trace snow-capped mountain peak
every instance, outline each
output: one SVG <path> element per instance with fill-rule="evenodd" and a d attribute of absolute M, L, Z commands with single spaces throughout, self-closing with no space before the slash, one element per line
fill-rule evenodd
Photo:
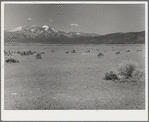
<path fill-rule="evenodd" d="M 14 32 L 19 31 L 23 29 L 23 26 L 19 26 L 19 27 L 9 30 L 9 32 Z"/>
<path fill-rule="evenodd" d="M 45 25 L 41 27 L 45 28 L 44 29 L 46 32 L 49 28 L 49 26 Z"/>
<path fill-rule="evenodd" d="M 54 29 L 55 28 L 50 28 L 53 30 L 51 31 L 57 32 L 59 32 Z"/>
<path fill-rule="evenodd" d="M 76 33 L 78 35 L 82 35 L 80 33 Z"/>
<path fill-rule="evenodd" d="M 48 41 L 53 40 L 65 40 L 67 41 L 73 39 L 80 38 L 80 40 L 83 36 L 83 39 L 90 37 L 94 37 L 94 34 L 91 34 L 91 35 L 87 33 L 77 32 L 72 32 L 58 31 L 51 27 L 47 25 L 40 26 L 32 25 L 30 26 L 21 26 L 10 30 L 6 30 L 5 33 L 5 38 L 9 37 L 8 40 L 10 37 L 8 36 L 13 35 L 17 36 L 16 37 L 19 41 L 22 40 L 34 40 L 32 41 L 43 40 L 45 41 L 50 40 Z"/>

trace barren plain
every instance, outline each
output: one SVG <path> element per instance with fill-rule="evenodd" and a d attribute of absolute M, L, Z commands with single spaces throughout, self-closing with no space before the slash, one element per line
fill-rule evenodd
<path fill-rule="evenodd" d="M 111 80 L 104 80 L 103 78 L 106 72 L 107 72 L 118 67 L 121 62 L 131 59 L 132 61 L 136 61 L 139 65 L 139 67 L 145 71 L 145 44 L 115 44 L 83 45 L 59 45 L 53 44 L 51 45 L 31 45 L 9 46 L 5 46 L 5 51 L 12 51 L 14 56 L 18 57 L 19 63 L 5 63 L 4 80 L 4 109 L 7 110 L 73 110 L 109 110 L 140 109 L 145 109 L 145 85 L 143 81 L 143 83 L 131 82 L 119 82 Z M 27 51 L 29 50 L 34 51 L 38 53 L 45 52 L 41 55 L 43 59 L 36 59 L 35 56 L 37 54 L 22 56 L 16 53 L 18 51 Z M 101 58 L 96 55 L 100 53 L 104 54 Z M 121 54 L 116 54 L 119 50 Z M 130 52 L 126 52 L 129 48 Z"/>

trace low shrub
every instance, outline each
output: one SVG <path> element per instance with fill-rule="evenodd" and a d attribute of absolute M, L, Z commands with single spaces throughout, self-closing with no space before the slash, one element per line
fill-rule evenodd
<path fill-rule="evenodd" d="M 126 52 L 130 52 L 129 48 L 128 50 L 127 48 Z"/>
<path fill-rule="evenodd" d="M 119 74 L 119 75 L 127 77 L 132 77 L 132 73 L 137 69 L 138 65 L 136 62 L 129 60 L 127 61 L 125 61 L 120 64 L 119 65 L 117 69 L 117 70 Z"/>
<path fill-rule="evenodd" d="M 105 74 L 105 75 L 104 79 L 107 80 L 117 80 L 118 78 L 116 73 L 112 71 L 108 72 Z"/>
<path fill-rule="evenodd" d="M 45 52 L 41 52 L 41 54 L 45 54 Z"/>
<path fill-rule="evenodd" d="M 7 56 L 12 56 L 12 52 L 10 51 L 6 52 L 8 51 L 4 51 L 4 55 Z"/>
<path fill-rule="evenodd" d="M 90 50 L 89 50 L 87 51 L 86 52 L 86 53 L 90 53 Z"/>
<path fill-rule="evenodd" d="M 7 58 L 5 61 L 8 63 L 19 63 L 19 60 L 15 58 L 11 57 Z"/>
<path fill-rule="evenodd" d="M 67 53 L 69 53 L 69 51 L 64 52 Z"/>
<path fill-rule="evenodd" d="M 115 71 L 111 71 L 106 73 L 104 79 L 107 80 L 119 80 L 121 82 L 138 82 L 145 81 L 145 76 L 144 71 L 138 68 L 138 64 L 136 62 L 129 60 L 125 60 L 127 61 L 122 62 Z"/>
<path fill-rule="evenodd" d="M 26 51 L 20 52 L 21 56 L 26 55 L 33 55 L 35 53 L 33 52 L 30 50 L 31 51 Z"/>
<path fill-rule="evenodd" d="M 120 51 L 119 51 L 117 52 L 116 53 L 116 54 L 120 54 Z"/>
<path fill-rule="evenodd" d="M 19 51 L 17 51 L 17 54 L 21 54 L 21 52 Z"/>
<path fill-rule="evenodd" d="M 101 53 L 100 53 L 96 56 L 101 57 L 105 56 Z"/>
<path fill-rule="evenodd" d="M 137 52 L 141 51 L 143 50 L 137 50 Z"/>
<path fill-rule="evenodd" d="M 38 53 L 35 57 L 37 58 L 35 59 L 42 59 L 41 54 Z"/>
<path fill-rule="evenodd" d="M 132 77 L 137 81 L 145 81 L 145 74 L 143 70 L 142 69 L 138 69 L 136 70 L 132 73 Z"/>
<path fill-rule="evenodd" d="M 76 53 L 75 49 L 74 51 L 73 49 L 72 53 Z"/>

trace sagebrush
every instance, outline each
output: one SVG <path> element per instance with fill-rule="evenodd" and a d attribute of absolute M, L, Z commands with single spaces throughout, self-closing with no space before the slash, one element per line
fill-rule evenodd
<path fill-rule="evenodd" d="M 118 79 L 117 74 L 113 71 L 109 71 L 111 72 L 107 72 L 105 75 L 104 79 L 107 80 L 117 80 Z"/>
<path fill-rule="evenodd" d="M 117 70 L 119 74 L 119 75 L 127 77 L 132 77 L 132 73 L 138 68 L 138 63 L 134 62 L 136 61 L 127 60 L 129 61 L 125 61 L 120 64 L 119 65 L 117 69 Z"/>
<path fill-rule="evenodd" d="M 112 71 L 105 73 L 104 79 L 107 80 L 112 80 L 127 81 L 131 82 L 134 81 L 145 81 L 145 75 L 143 70 L 139 69 L 139 67 L 138 63 L 134 62 L 136 61 L 127 60 L 119 64 L 118 68 L 114 71 Z"/>
<path fill-rule="evenodd" d="M 19 63 L 19 60 L 13 57 L 10 57 L 5 60 L 7 63 Z"/>

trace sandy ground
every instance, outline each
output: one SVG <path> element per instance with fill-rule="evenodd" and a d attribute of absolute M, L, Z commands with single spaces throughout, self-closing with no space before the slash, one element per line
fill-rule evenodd
<path fill-rule="evenodd" d="M 42 54 L 42 59 L 36 59 L 35 56 L 36 54 L 28 56 L 21 56 L 17 54 L 13 54 L 19 59 L 20 63 L 5 63 L 5 69 L 4 92 L 4 109 L 9 110 L 38 110 L 55 109 L 60 110 L 73 109 L 71 110 L 80 109 L 92 110 L 94 109 L 103 110 L 120 109 L 145 109 L 145 83 L 139 84 L 135 82 L 115 82 L 111 80 L 104 80 L 103 78 L 105 73 L 113 69 L 117 68 L 122 61 L 130 59 L 137 62 L 140 66 L 141 69 L 145 69 L 145 45 L 59 45 L 37 46 L 27 46 L 5 46 L 5 51 L 26 51 L 28 50 L 40 52 L 45 52 L 45 54 Z M 69 51 L 76 50 L 78 53 L 64 53 L 68 50 Z M 104 56 L 100 58 L 96 55 L 103 52 Z M 130 48 L 130 53 L 125 51 Z M 120 50 L 120 55 L 115 53 Z M 90 53 L 85 52 L 90 49 Z M 138 52 L 137 50 L 143 50 Z"/>

